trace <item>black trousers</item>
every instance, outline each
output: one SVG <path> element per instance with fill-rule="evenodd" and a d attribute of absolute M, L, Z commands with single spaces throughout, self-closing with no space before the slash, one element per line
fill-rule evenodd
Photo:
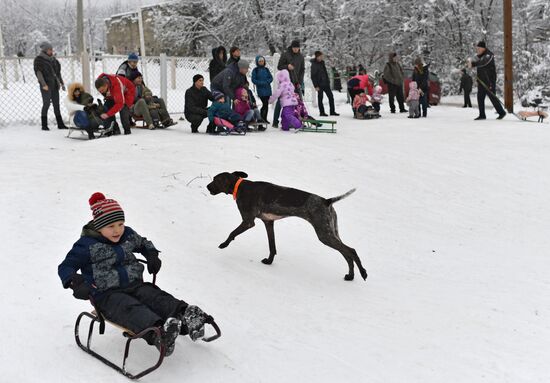
<path fill-rule="evenodd" d="M 490 90 L 490 92 L 482 85 L 478 83 L 478 92 L 477 97 L 479 112 L 479 117 L 486 117 L 485 110 L 485 97 L 488 96 L 496 111 L 500 115 L 504 114 L 505 112 L 498 98 L 494 95 L 496 87 L 494 83 L 486 83 Z"/>
<path fill-rule="evenodd" d="M 467 107 L 472 107 L 470 96 L 471 91 L 464 91 L 464 106 Z"/>
<path fill-rule="evenodd" d="M 53 104 L 54 113 L 56 117 L 61 116 L 59 100 L 59 90 L 57 86 L 52 84 L 48 84 L 48 91 L 45 91 L 40 85 L 40 89 L 42 97 L 43 104 L 41 112 L 41 117 L 47 117 L 48 112 L 50 105 L 50 103 Z"/>
<path fill-rule="evenodd" d="M 324 114 L 325 112 L 324 106 L 323 103 L 323 97 L 325 92 L 327 96 L 329 101 L 330 114 L 331 113 L 335 113 L 335 109 L 334 100 L 333 94 L 329 86 L 323 86 L 325 87 L 320 87 L 318 92 L 317 93 L 318 99 L 318 103 L 320 114 Z"/>
<path fill-rule="evenodd" d="M 191 128 L 192 132 L 198 132 L 198 129 L 206 117 L 196 114 L 189 114 L 185 115 L 185 117 L 191 124 Z"/>
<path fill-rule="evenodd" d="M 402 85 L 397 85 L 389 83 L 387 83 L 388 87 L 389 99 L 389 101 L 391 112 L 395 112 L 395 98 L 397 98 L 397 101 L 399 105 L 399 109 L 400 111 L 404 111 L 405 109 L 404 104 L 404 100 L 403 89 Z"/>
<path fill-rule="evenodd" d="M 108 320 L 118 324 L 127 328 L 133 332 L 137 333 L 149 327 L 158 326 L 162 325 L 170 317 L 176 317 L 184 312 L 188 304 L 181 300 L 174 298 L 173 296 L 154 285 L 149 283 L 141 283 L 137 285 L 123 289 L 119 289 L 109 292 L 95 303 L 100 311 Z M 154 339 L 146 339 L 151 342 Z"/>
<path fill-rule="evenodd" d="M 263 96 L 265 97 L 260 97 L 260 98 L 262 102 L 262 106 L 260 110 L 260 113 L 263 121 L 267 121 L 268 111 L 269 104 L 269 100 L 270 96 Z"/>
<path fill-rule="evenodd" d="M 120 119 L 123 126 L 124 132 L 127 133 L 131 132 L 131 123 L 132 125 L 131 116 L 131 112 L 127 105 L 125 104 L 121 110 L 119 112 Z M 104 102 L 104 107 L 107 111 L 110 109 L 114 106 L 114 101 L 112 100 L 108 100 Z M 109 125 L 112 120 L 108 120 L 107 119 L 105 123 Z M 106 126 L 110 126 L 105 124 L 104 124 Z"/>

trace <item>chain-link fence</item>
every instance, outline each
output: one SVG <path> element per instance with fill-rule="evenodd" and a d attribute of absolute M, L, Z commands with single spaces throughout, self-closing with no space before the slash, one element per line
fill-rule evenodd
<path fill-rule="evenodd" d="M 39 122 L 42 103 L 40 88 L 33 69 L 33 58 L 13 58 L 0 58 L 0 125 L 6 125 L 14 123 L 27 123 L 34 124 Z M 208 70 L 209 58 L 203 57 L 174 57 L 158 56 L 142 58 L 139 62 L 138 67 L 144 78 L 145 83 L 152 91 L 156 95 L 165 97 L 168 111 L 176 117 L 183 114 L 184 107 L 185 91 L 192 86 L 192 79 L 195 74 L 204 75 L 206 87 L 210 88 Z M 94 80 L 101 73 L 115 73 L 122 62 L 126 60 L 126 56 L 103 55 L 89 58 L 91 89 L 87 90 L 96 98 L 102 97 L 93 87 Z M 57 57 L 61 65 L 61 73 L 66 86 L 75 81 L 84 83 L 82 76 L 83 66 L 79 56 Z M 278 55 L 266 58 L 267 65 L 275 76 Z M 308 75 L 306 75 L 306 100 L 312 100 L 314 92 Z M 67 120 L 68 114 L 64 105 L 64 100 L 67 95 L 65 91 L 60 91 L 60 102 L 62 115 Z M 249 74 L 254 66 L 254 58 L 245 58 L 252 63 Z M 50 106 L 49 118 L 54 120 L 53 109 Z M 309 60 L 306 60 L 306 74 L 309 73 Z"/>

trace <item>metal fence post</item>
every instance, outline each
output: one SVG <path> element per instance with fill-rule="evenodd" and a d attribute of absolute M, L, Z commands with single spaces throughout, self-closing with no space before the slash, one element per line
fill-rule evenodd
<path fill-rule="evenodd" d="M 272 59 L 272 63 L 273 73 L 274 77 L 276 77 L 275 75 L 278 70 L 277 67 L 280 58 L 280 54 L 276 52 L 276 53 L 273 54 Z M 274 80 L 272 84 L 273 91 L 274 93 L 277 89 L 279 84 L 278 85 L 278 81 Z"/>
<path fill-rule="evenodd" d="M 147 66 L 146 54 L 145 45 L 144 29 L 143 22 L 143 17 L 142 8 L 140 7 L 138 11 L 138 26 L 140 38 L 140 45 L 143 73 L 145 79 L 148 79 Z"/>
<path fill-rule="evenodd" d="M 161 98 L 163 98 L 166 104 L 168 104 L 167 93 L 167 57 L 165 53 L 161 53 L 160 56 L 160 92 Z"/>
<path fill-rule="evenodd" d="M 171 57 L 171 89 L 174 90 L 176 89 L 176 59 L 175 57 Z"/>
<path fill-rule="evenodd" d="M 2 70 L 3 86 L 6 91 L 8 89 L 7 76 L 6 63 L 4 55 L 4 45 L 2 31 L 1 24 L 0 26 L 0 59 L 2 59 L 2 65 L 1 63 Z"/>
<path fill-rule="evenodd" d="M 89 91 L 91 91 L 90 75 L 90 69 L 89 56 L 87 50 L 83 50 L 81 55 L 82 75 L 82 83 L 85 89 Z"/>

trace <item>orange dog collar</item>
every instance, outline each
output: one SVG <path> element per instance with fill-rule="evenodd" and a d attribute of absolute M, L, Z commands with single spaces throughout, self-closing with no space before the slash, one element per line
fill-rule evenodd
<path fill-rule="evenodd" d="M 233 193 L 233 197 L 235 201 L 237 198 L 238 189 L 243 180 L 243 178 L 239 178 L 236 183 L 234 187 Z"/>

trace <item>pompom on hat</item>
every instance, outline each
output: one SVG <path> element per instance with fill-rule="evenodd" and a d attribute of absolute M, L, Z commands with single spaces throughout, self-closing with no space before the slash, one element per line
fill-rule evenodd
<path fill-rule="evenodd" d="M 107 199 L 101 192 L 95 192 L 89 199 L 90 208 L 92 211 L 94 229 L 99 230 L 117 221 L 125 221 L 125 217 L 124 212 L 118 202 L 112 199 Z"/>

